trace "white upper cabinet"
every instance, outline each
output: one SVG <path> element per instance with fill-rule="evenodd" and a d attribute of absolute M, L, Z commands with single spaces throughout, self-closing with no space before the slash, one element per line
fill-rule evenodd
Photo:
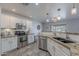
<path fill-rule="evenodd" d="M 15 17 L 11 16 L 9 16 L 9 25 L 10 23 L 9 27 L 11 28 L 15 28 L 16 26 L 16 21 Z"/>
<path fill-rule="evenodd" d="M 1 17 L 1 28 L 7 28 L 9 24 L 9 19 L 8 21 L 9 17 L 9 16 L 2 14 Z"/>
<path fill-rule="evenodd" d="M 16 23 L 19 23 L 24 25 L 25 27 L 26 25 L 26 30 L 29 29 L 31 30 L 32 26 L 32 21 L 27 19 L 16 17 L 11 15 L 5 14 L 1 14 L 0 25 L 1 23 L 0 27 L 1 25 L 1 28 L 16 28 Z"/>
<path fill-rule="evenodd" d="M 15 23 L 21 23 L 21 19 L 17 17 L 14 19 L 16 20 Z"/>
<path fill-rule="evenodd" d="M 1 16 L 1 28 L 15 28 L 15 20 L 16 22 L 15 17 L 3 14 Z"/>
<path fill-rule="evenodd" d="M 32 21 L 28 20 L 27 21 L 27 30 L 33 31 L 32 30 Z"/>

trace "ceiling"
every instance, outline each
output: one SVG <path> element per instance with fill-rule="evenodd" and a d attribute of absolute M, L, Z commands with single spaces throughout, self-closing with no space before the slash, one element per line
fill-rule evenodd
<path fill-rule="evenodd" d="M 62 18 L 62 20 L 70 19 L 75 18 L 79 18 L 79 4 L 76 4 L 77 10 L 77 14 L 72 16 L 71 13 L 72 5 L 74 4 L 68 3 L 39 3 L 39 5 L 35 5 L 34 3 L 26 4 L 27 5 L 20 3 L 0 3 L 0 7 L 10 11 L 12 11 L 12 9 L 13 9 L 17 10 L 13 13 L 23 14 L 22 15 L 30 17 L 33 19 L 31 20 L 36 20 L 42 22 L 46 22 L 46 19 L 48 19 L 52 20 L 53 16 L 55 16 L 59 14 L 57 11 L 58 8 L 61 8 L 60 14 Z M 48 14 L 48 15 L 45 14 L 49 13 Z M 31 16 L 32 16 L 33 17 L 31 17 Z"/>

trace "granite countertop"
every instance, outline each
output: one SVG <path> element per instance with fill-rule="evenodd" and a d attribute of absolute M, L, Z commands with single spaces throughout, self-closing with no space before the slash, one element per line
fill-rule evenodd
<path fill-rule="evenodd" d="M 69 49 L 70 49 L 73 56 L 78 55 L 79 55 L 79 43 L 64 43 L 60 41 L 53 38 L 54 37 L 56 36 L 46 35 L 41 35 L 43 34 L 39 35 L 40 36 L 46 36 L 56 42 Z"/>
<path fill-rule="evenodd" d="M 1 36 L 1 38 L 6 38 L 17 37 L 16 35 L 12 35 L 8 36 Z"/>

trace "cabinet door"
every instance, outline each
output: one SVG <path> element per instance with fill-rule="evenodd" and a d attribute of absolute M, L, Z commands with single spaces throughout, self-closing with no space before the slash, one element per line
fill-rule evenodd
<path fill-rule="evenodd" d="M 11 28 L 15 28 L 16 24 L 16 22 L 14 21 L 16 21 L 15 17 L 11 16 L 9 16 L 9 25 L 10 23 L 9 27 Z"/>
<path fill-rule="evenodd" d="M 55 48 L 55 55 L 58 56 L 69 56 L 70 54 L 69 48 L 68 50 L 66 47 L 65 47 L 59 44 L 60 45 L 56 45 Z"/>
<path fill-rule="evenodd" d="M 48 39 L 47 42 L 47 48 L 50 54 L 53 56 L 55 55 L 55 50 L 54 43 L 51 43 L 52 40 Z"/>
<path fill-rule="evenodd" d="M 2 44 L 1 38 L 0 36 L 0 56 L 2 52 L 2 48 L 1 45 L 2 45 L 1 42 Z"/>
<path fill-rule="evenodd" d="M 49 51 L 51 55 L 60 56 L 69 56 L 70 54 L 70 50 L 67 48 L 58 43 L 57 43 L 54 41 L 50 39 L 47 40 L 47 45 L 48 51 Z"/>
<path fill-rule="evenodd" d="M 6 39 L 2 39 L 2 52 L 3 54 L 6 50 Z"/>
<path fill-rule="evenodd" d="M 9 27 L 9 16 L 4 14 L 2 14 L 1 17 L 1 28 L 5 28 Z"/>
<path fill-rule="evenodd" d="M 17 47 L 17 37 L 10 38 L 12 39 L 11 49 L 16 49 Z"/>
<path fill-rule="evenodd" d="M 57 46 L 55 46 L 55 56 L 65 56 L 66 55 L 65 52 L 64 52 L 61 50 L 62 48 L 61 49 Z"/>
<path fill-rule="evenodd" d="M 9 41 L 7 38 L 3 38 L 5 39 L 2 39 L 2 53 L 4 53 L 8 51 L 9 51 L 10 48 Z"/>
<path fill-rule="evenodd" d="M 53 57 L 55 53 L 54 49 L 55 50 L 54 46 L 52 46 L 49 42 L 47 46 L 49 52 Z"/>
<path fill-rule="evenodd" d="M 11 37 L 13 38 L 8 38 L 2 39 L 2 53 L 7 53 L 5 52 L 10 51 L 16 48 L 17 48 L 17 38 L 15 37 Z"/>

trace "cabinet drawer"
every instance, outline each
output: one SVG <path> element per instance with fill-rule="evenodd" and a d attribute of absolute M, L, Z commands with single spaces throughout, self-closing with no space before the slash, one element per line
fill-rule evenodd
<path fill-rule="evenodd" d="M 55 55 L 58 56 L 68 56 L 68 55 L 60 49 L 63 49 L 58 47 L 58 46 L 55 46 Z"/>
<path fill-rule="evenodd" d="M 70 56 L 70 50 L 67 48 L 61 45 L 55 46 L 56 48 L 56 50 L 58 50 L 62 53 L 67 56 Z"/>
<path fill-rule="evenodd" d="M 65 52 L 66 55 L 70 55 L 70 50 L 67 48 L 61 45 L 58 45 L 58 48 L 62 50 L 61 51 Z"/>
<path fill-rule="evenodd" d="M 51 55 L 54 56 L 55 52 L 54 50 L 55 50 L 53 46 L 48 46 L 48 50 Z"/>

